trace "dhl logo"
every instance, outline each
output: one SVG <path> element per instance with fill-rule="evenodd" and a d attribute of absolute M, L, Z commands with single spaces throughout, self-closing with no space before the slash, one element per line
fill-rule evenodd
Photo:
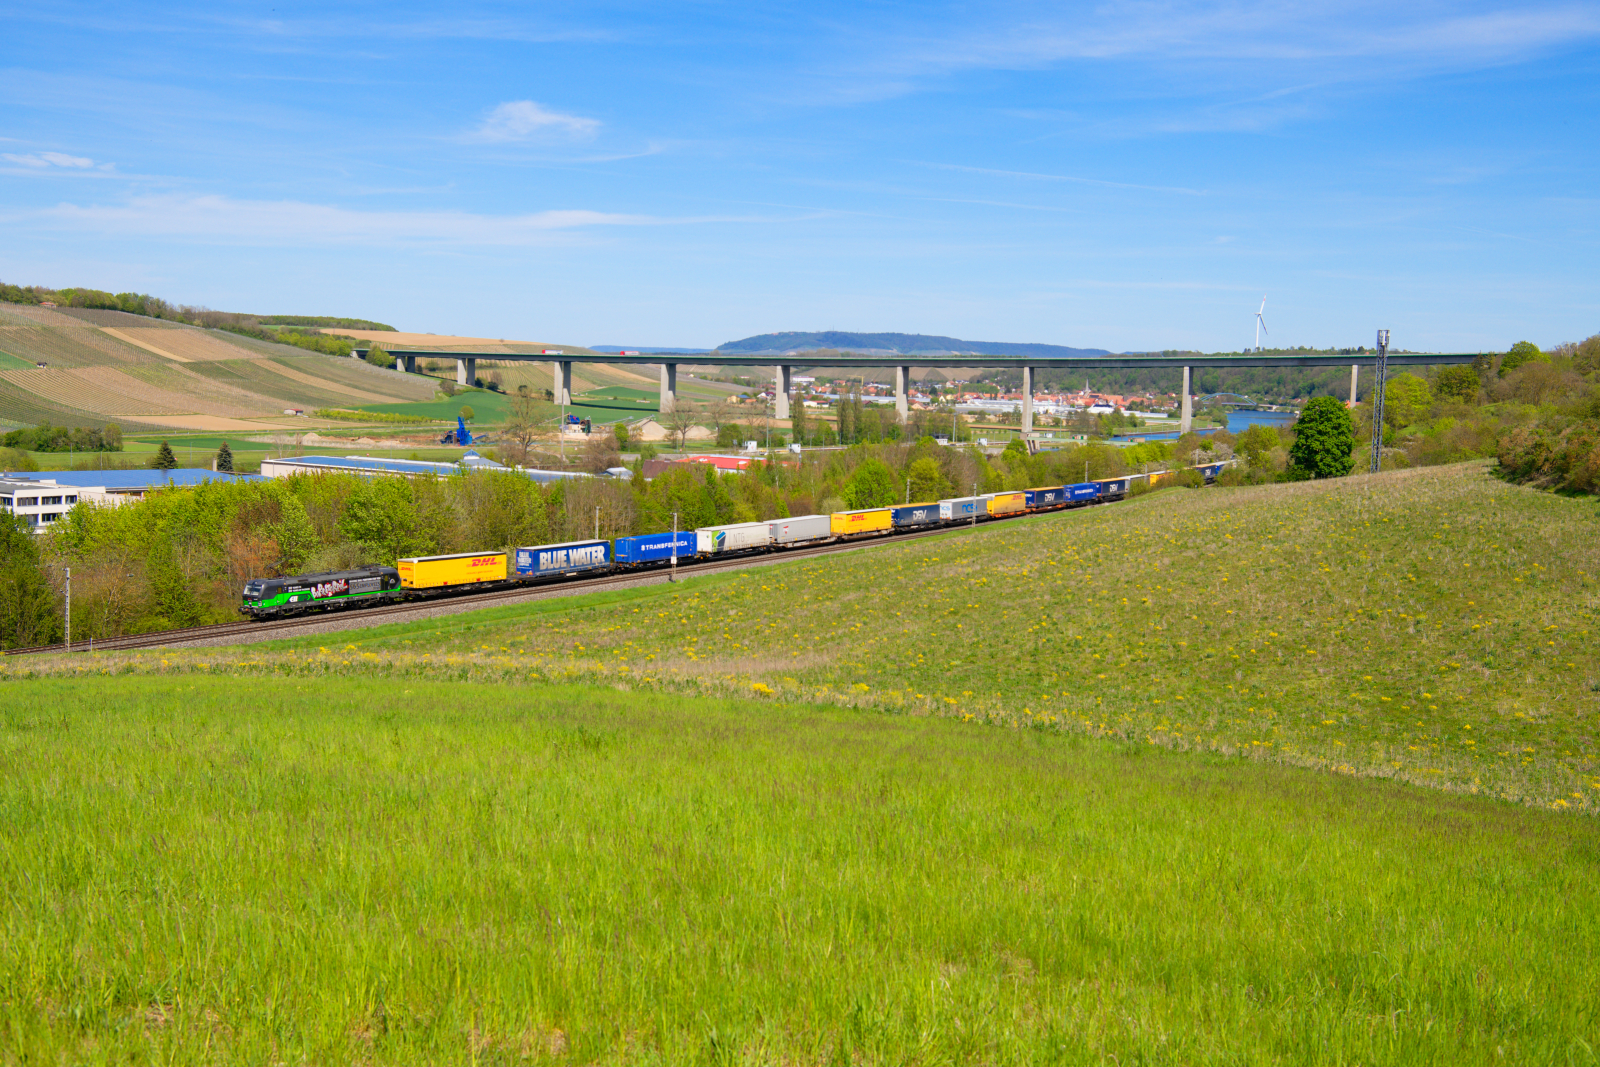
<path fill-rule="evenodd" d="M 488 557 L 478 557 L 474 558 L 469 562 L 469 566 L 473 567 L 490 566 L 497 565 L 500 561 L 499 556 L 492 556 Z"/>

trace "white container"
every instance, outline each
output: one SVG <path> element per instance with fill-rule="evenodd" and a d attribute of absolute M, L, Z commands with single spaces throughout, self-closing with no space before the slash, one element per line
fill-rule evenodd
<path fill-rule="evenodd" d="M 941 521 L 951 521 L 970 518 L 976 515 L 987 516 L 986 497 L 980 496 L 959 497 L 939 501 Z"/>
<path fill-rule="evenodd" d="M 770 527 L 767 522 L 753 522 L 696 529 L 697 555 L 713 555 L 769 547 L 772 543 Z"/>
<path fill-rule="evenodd" d="M 785 545 L 827 540 L 831 538 L 831 516 L 824 514 L 802 516 L 769 521 L 772 544 Z"/>

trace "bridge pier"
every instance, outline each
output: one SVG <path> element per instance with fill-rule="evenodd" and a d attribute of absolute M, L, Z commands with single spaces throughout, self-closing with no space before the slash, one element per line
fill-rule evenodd
<path fill-rule="evenodd" d="M 790 396 L 792 388 L 792 367 L 788 365 L 780 365 L 775 368 L 775 418 L 780 419 L 790 419 Z"/>
<path fill-rule="evenodd" d="M 471 386 L 476 378 L 476 358 L 457 358 L 457 385 Z"/>
<path fill-rule="evenodd" d="M 1034 368 L 1030 366 L 1023 366 L 1022 374 L 1021 432 L 1025 434 L 1031 433 L 1033 428 L 1033 376 Z"/>
<path fill-rule="evenodd" d="M 675 407 L 676 395 L 677 363 L 662 363 L 660 367 L 660 389 L 659 412 L 663 414 L 673 411 Z"/>
<path fill-rule="evenodd" d="M 572 361 L 554 361 L 553 366 L 553 383 L 552 396 L 553 402 L 559 405 L 571 405 Z"/>
<path fill-rule="evenodd" d="M 1193 416 L 1192 411 L 1191 388 L 1191 370 L 1190 366 L 1183 366 L 1182 371 L 1182 381 L 1180 419 L 1180 433 L 1188 433 L 1192 428 Z"/>
<path fill-rule="evenodd" d="M 1351 372 L 1349 406 L 1352 410 L 1357 404 L 1357 385 L 1358 381 L 1359 365 L 1351 365 Z"/>
<path fill-rule="evenodd" d="M 407 373 L 412 374 L 416 373 L 416 361 L 417 357 L 414 355 L 402 355 L 396 359 L 396 369 L 402 373 Z"/>
<path fill-rule="evenodd" d="M 903 425 L 907 422 L 909 415 L 909 391 L 911 366 L 899 365 L 895 369 L 896 407 L 898 421 Z"/>

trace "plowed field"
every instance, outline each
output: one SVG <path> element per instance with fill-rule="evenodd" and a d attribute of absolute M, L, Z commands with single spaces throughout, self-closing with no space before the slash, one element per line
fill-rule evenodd
<path fill-rule="evenodd" d="M 211 388 L 196 389 L 190 386 L 210 387 L 211 383 L 195 376 L 184 376 L 189 381 L 178 381 L 178 388 L 168 388 L 145 381 L 113 368 L 84 368 L 66 373 L 96 389 L 108 391 L 121 406 L 106 406 L 99 402 L 82 401 L 83 406 L 110 411 L 117 414 L 154 413 L 195 413 L 231 417 L 251 417 L 275 414 L 282 409 L 269 399 L 241 394 L 237 398 L 218 399 Z"/>
<path fill-rule="evenodd" d="M 256 358 L 254 352 L 221 340 L 209 333 L 196 329 L 117 328 L 118 334 L 158 349 L 184 361 L 216 361 Z"/>

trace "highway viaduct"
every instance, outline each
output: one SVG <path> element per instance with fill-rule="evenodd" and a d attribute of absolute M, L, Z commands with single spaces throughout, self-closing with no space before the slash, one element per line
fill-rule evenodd
<path fill-rule="evenodd" d="M 1180 430 L 1187 431 L 1192 425 L 1191 376 L 1194 369 L 1349 366 L 1351 370 L 1351 404 L 1355 403 L 1357 375 L 1361 364 L 1348 355 L 1260 353 L 1237 356 L 1117 356 L 1044 359 L 972 355 L 908 356 L 904 355 L 824 357 L 828 368 L 893 368 L 897 411 L 902 422 L 908 416 L 911 373 L 914 368 L 955 368 L 1020 369 L 1023 377 L 1022 430 L 1031 432 L 1033 419 L 1032 395 L 1035 371 L 1048 370 L 1082 371 L 1168 368 L 1181 370 Z M 772 368 L 775 380 L 775 417 L 788 419 L 794 362 L 790 356 L 707 353 L 692 359 L 651 354 L 555 353 L 533 354 L 391 349 L 398 371 L 415 374 L 418 359 L 456 360 L 459 385 L 475 381 L 477 360 L 508 362 L 553 362 L 555 403 L 571 404 L 572 364 L 654 365 L 660 367 L 660 411 L 671 411 L 676 401 L 678 364 Z M 1388 353 L 1388 365 L 1412 366 L 1474 363 L 1478 354 Z M 353 354 L 362 358 L 367 350 L 358 348 Z"/>

